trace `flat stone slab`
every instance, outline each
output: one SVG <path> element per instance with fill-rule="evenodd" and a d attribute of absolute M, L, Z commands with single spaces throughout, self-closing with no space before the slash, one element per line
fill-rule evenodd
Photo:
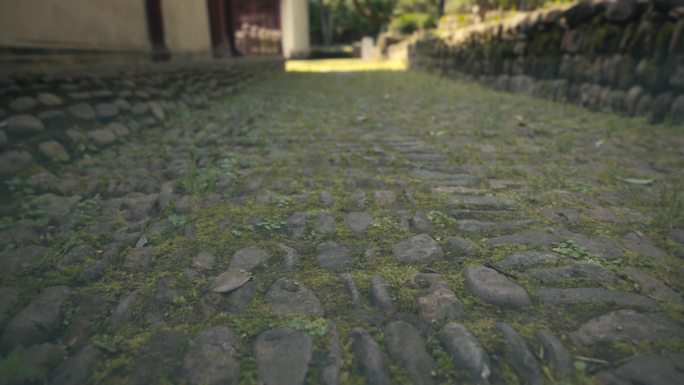
<path fill-rule="evenodd" d="M 386 316 L 390 315 L 394 313 L 394 308 L 392 296 L 392 289 L 388 281 L 383 276 L 373 275 L 371 278 L 370 299 L 372 304 L 376 307 Z"/>
<path fill-rule="evenodd" d="M 372 215 L 362 212 L 350 212 L 344 216 L 344 222 L 351 230 L 357 234 L 363 234 L 367 229 L 374 219 Z"/>
<path fill-rule="evenodd" d="M 441 344 L 451 357 L 454 367 L 458 368 L 462 368 L 470 375 L 470 379 L 476 383 L 483 384 L 489 383 L 489 378 L 491 374 L 491 365 L 489 356 L 484 348 L 477 338 L 464 326 L 454 322 L 450 322 L 439 331 L 438 338 Z"/>
<path fill-rule="evenodd" d="M 587 250 L 587 251 L 600 257 L 614 259 L 621 259 L 625 258 L 622 248 L 616 241 L 602 236 L 593 237 L 578 233 L 574 233 L 567 230 L 558 230 L 554 232 L 559 237 L 573 241 Z"/>
<path fill-rule="evenodd" d="M 458 196 L 452 196 L 448 198 L 447 203 L 454 206 L 474 208 L 485 209 L 505 209 L 509 210 L 517 207 L 517 203 L 512 200 L 504 198 L 499 198 L 492 196 L 466 195 L 462 195 Z"/>
<path fill-rule="evenodd" d="M 626 267 L 623 271 L 633 280 L 637 283 L 641 294 L 646 295 L 659 301 L 676 303 L 677 304 L 684 305 L 684 299 L 677 292 L 670 288 L 662 282 L 644 273 L 638 269 L 633 267 Z"/>
<path fill-rule="evenodd" d="M 229 271 L 238 271 L 242 270 L 247 272 L 251 272 L 266 261 L 269 257 L 268 253 L 260 248 L 251 246 L 237 250 L 233 255 L 229 267 Z"/>
<path fill-rule="evenodd" d="M 31 301 L 26 307 L 13 317 L 4 329 L 0 343 L 2 349 L 8 351 L 17 345 L 21 345 L 25 347 L 49 341 L 61 329 L 65 309 L 63 308 L 72 290 L 65 286 L 55 286 L 47 288 Z"/>
<path fill-rule="evenodd" d="M 322 314 L 323 311 L 319 300 L 311 290 L 294 280 L 283 278 L 273 283 L 267 293 L 265 298 L 267 303 L 275 313 L 282 314 L 308 313 L 317 314 Z"/>
<path fill-rule="evenodd" d="M 575 332 L 571 334 L 573 341 L 580 345 L 610 344 L 620 342 L 637 343 L 641 341 L 650 340 L 680 338 L 684 337 L 684 325 L 663 314 L 653 313 L 642 313 L 628 309 L 624 309 L 611 312 L 590 320 L 584 324 Z"/>
<path fill-rule="evenodd" d="M 560 378 L 575 378 L 575 370 L 571 356 L 567 349 L 563 345 L 559 339 L 554 336 L 551 332 L 545 329 L 537 329 L 534 334 L 541 344 L 543 351 L 543 358 Z"/>
<path fill-rule="evenodd" d="M 562 255 L 552 252 L 531 250 L 533 251 L 529 251 L 517 252 L 507 256 L 497 263 L 499 266 L 506 269 L 522 269 L 543 264 L 556 262 L 564 258 Z"/>
<path fill-rule="evenodd" d="M 360 328 L 353 328 L 349 335 L 352 342 L 352 349 L 356 364 L 361 372 L 364 376 L 368 384 L 377 385 L 385 385 L 390 384 L 390 377 L 389 372 L 384 362 L 382 352 L 379 346 L 372 338 L 368 332 Z"/>
<path fill-rule="evenodd" d="M 432 377 L 431 373 L 436 370 L 436 364 L 433 358 L 429 355 L 425 349 L 425 342 L 419 332 L 411 325 L 403 321 L 394 321 L 384 326 L 383 331 L 388 352 L 391 358 L 404 369 L 405 369 L 413 385 L 431 385 L 435 383 Z"/>
<path fill-rule="evenodd" d="M 543 302 L 554 305 L 561 305 L 584 304 L 590 303 L 608 305 L 631 306 L 645 308 L 650 308 L 655 306 L 657 302 L 651 299 L 638 294 L 615 291 L 599 288 L 541 288 L 538 293 L 539 299 Z"/>
<path fill-rule="evenodd" d="M 419 311 L 419 317 L 426 322 L 441 324 L 447 321 L 461 317 L 464 312 L 461 304 L 454 292 L 450 289 L 446 283 L 438 282 L 433 286 L 431 291 L 426 295 L 422 296 L 418 299 Z"/>
<path fill-rule="evenodd" d="M 520 383 L 532 385 L 542 385 L 543 383 L 540 366 L 536 359 L 530 351 L 525 342 L 515 330 L 506 323 L 498 323 L 497 328 L 503 334 L 505 341 L 507 353 L 507 357 L 518 375 Z"/>
<path fill-rule="evenodd" d="M 465 280 L 468 287 L 471 292 L 483 301 L 504 307 L 513 308 L 523 308 L 531 306 L 532 304 L 527 293 L 523 288 L 495 270 L 479 265 L 471 265 L 466 267 L 464 274 Z"/>
<path fill-rule="evenodd" d="M 448 237 L 446 247 L 447 251 L 453 253 L 458 256 L 467 256 L 474 255 L 476 251 L 475 245 L 470 241 L 464 238 L 453 236 L 455 237 Z"/>
<path fill-rule="evenodd" d="M 327 241 L 318 245 L 316 249 L 317 259 L 319 266 L 324 269 L 334 272 L 341 272 L 347 269 L 352 262 L 351 253 L 348 248 L 333 241 Z"/>
<path fill-rule="evenodd" d="M 552 234 L 538 231 L 524 231 L 518 233 L 494 237 L 487 240 L 487 245 L 491 246 L 500 245 L 511 244 L 534 245 L 549 246 L 559 243 L 560 239 Z"/>
<path fill-rule="evenodd" d="M 568 266 L 549 268 L 537 268 L 526 271 L 525 275 L 529 277 L 540 281 L 544 283 L 557 283 L 581 280 L 588 280 L 593 281 L 599 284 L 608 285 L 615 284 L 619 281 L 619 277 L 611 270 L 599 265 L 589 264 L 577 264 Z"/>
<path fill-rule="evenodd" d="M 467 219 L 465 220 L 461 220 L 456 223 L 456 228 L 459 232 L 471 234 L 493 233 L 500 232 L 507 232 L 514 231 L 521 228 L 529 226 L 535 223 L 535 221 L 529 220 L 495 221 L 483 221 Z"/>
<path fill-rule="evenodd" d="M 256 360 L 259 383 L 266 385 L 304 385 L 312 355 L 312 338 L 308 333 L 302 332 L 286 327 L 282 327 L 261 333 L 256 340 L 254 347 L 254 355 Z"/>
<path fill-rule="evenodd" d="M 234 333 L 230 328 L 223 326 L 216 326 L 201 332 L 192 340 L 182 362 L 180 377 L 189 384 L 196 385 L 213 385 L 226 384 L 233 385 L 238 384 L 240 371 L 239 354 L 239 343 Z"/>
<path fill-rule="evenodd" d="M 640 255 L 655 259 L 660 259 L 665 257 L 666 253 L 655 245 L 651 238 L 644 234 L 633 232 L 629 232 L 623 239 L 623 243 L 626 248 Z"/>
<path fill-rule="evenodd" d="M 430 259 L 443 257 L 444 253 L 441 248 L 433 238 L 426 234 L 419 234 L 398 243 L 392 246 L 393 256 L 399 261 L 405 263 L 421 262 Z"/>
<path fill-rule="evenodd" d="M 656 385 L 680 385 L 682 382 L 682 373 L 684 373 L 684 353 L 671 353 L 660 353 L 640 355 L 631 359 L 616 369 L 597 373 L 593 379 L 602 384 L 607 385 L 641 384 Z"/>

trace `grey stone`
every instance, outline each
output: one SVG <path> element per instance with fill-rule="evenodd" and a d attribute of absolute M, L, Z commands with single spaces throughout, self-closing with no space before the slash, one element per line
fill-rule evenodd
<path fill-rule="evenodd" d="M 2 130 L 0 130 L 0 150 L 4 149 L 6 147 L 8 140 L 6 135 L 4 131 Z"/>
<path fill-rule="evenodd" d="M 87 259 L 96 257 L 98 253 L 96 249 L 91 246 L 87 245 L 77 245 L 71 249 L 61 257 L 57 264 L 58 268 L 63 269 L 64 267 L 71 266 L 76 264 L 83 263 Z"/>
<path fill-rule="evenodd" d="M 533 220 L 517 220 L 509 221 L 487 222 L 476 220 L 459 220 L 456 225 L 457 230 L 464 233 L 475 234 L 487 233 L 504 232 L 514 231 L 520 228 L 529 226 L 535 223 Z"/>
<path fill-rule="evenodd" d="M 457 323 L 451 322 L 444 326 L 440 331 L 438 335 L 439 341 L 451 358 L 454 367 L 463 369 L 470 375 L 470 379 L 476 383 L 481 384 L 488 384 L 491 373 L 491 365 L 489 356 L 483 346 L 471 332 L 464 326 Z"/>
<path fill-rule="evenodd" d="M 374 191 L 373 196 L 374 202 L 378 205 L 384 207 L 392 206 L 396 203 L 397 197 L 396 192 L 391 190 L 385 190 L 383 191 Z"/>
<path fill-rule="evenodd" d="M 388 352 L 391 358 L 399 365 L 405 369 L 412 384 L 417 385 L 428 385 L 435 384 L 431 374 L 436 371 L 436 365 L 433 359 L 425 350 L 424 341 L 421 335 L 414 327 L 407 323 L 402 321 L 394 321 L 384 326 L 383 331 Z"/>
<path fill-rule="evenodd" d="M 656 302 L 648 298 L 638 294 L 615 291 L 598 288 L 543 288 L 539 290 L 538 295 L 541 301 L 553 305 L 566 305 L 586 303 L 593 303 L 607 305 L 632 306 L 636 307 L 649 308 L 656 306 Z"/>
<path fill-rule="evenodd" d="M 99 147 L 103 147 L 108 146 L 116 142 L 117 138 L 114 132 L 108 128 L 103 128 L 99 129 L 95 129 L 88 131 L 87 136 L 95 145 Z"/>
<path fill-rule="evenodd" d="M 517 207 L 517 203 L 512 200 L 504 198 L 499 198 L 492 196 L 462 195 L 460 196 L 453 196 L 448 199 L 448 204 L 463 207 L 482 209 L 502 209 L 509 210 Z"/>
<path fill-rule="evenodd" d="M 356 284 L 350 274 L 346 273 L 340 274 L 340 279 L 342 280 L 346 287 L 348 291 L 353 305 L 359 305 L 361 302 L 360 298 L 360 294 Z"/>
<path fill-rule="evenodd" d="M 283 259 L 286 270 L 290 271 L 294 269 L 301 259 L 301 256 L 297 250 L 286 245 L 282 243 L 278 243 L 277 245 L 280 250 L 284 252 Z"/>
<path fill-rule="evenodd" d="M 606 9 L 605 14 L 606 19 L 610 21 L 621 22 L 625 22 L 629 20 L 635 16 L 639 9 L 639 0 L 618 0 L 609 3 Z"/>
<path fill-rule="evenodd" d="M 568 266 L 549 268 L 539 268 L 527 270 L 525 274 L 529 277 L 540 281 L 544 283 L 559 283 L 569 281 L 586 280 L 590 280 L 603 285 L 613 285 L 619 282 L 618 276 L 609 269 L 599 265 L 591 264 L 576 264 Z"/>
<path fill-rule="evenodd" d="M 576 210 L 567 208 L 559 208 L 552 207 L 544 209 L 540 213 L 545 217 L 557 223 L 566 224 L 575 224 L 579 222 L 579 214 Z"/>
<path fill-rule="evenodd" d="M 558 339 L 549 331 L 545 329 L 539 329 L 535 331 L 535 335 L 541 343 L 543 350 L 543 358 L 555 372 L 559 376 L 562 378 L 575 378 L 575 371 L 571 355 Z"/>
<path fill-rule="evenodd" d="M 684 337 L 684 326 L 680 323 L 663 314 L 651 313 L 642 313 L 632 310 L 617 310 L 592 319 L 581 325 L 579 329 L 570 335 L 576 344 L 588 346 L 599 344 L 612 344 L 620 342 L 637 343 L 650 340 L 680 338 Z"/>
<path fill-rule="evenodd" d="M 426 234 L 419 234 L 393 245 L 392 249 L 394 257 L 400 262 L 407 263 L 421 262 L 433 258 L 442 258 L 444 253 L 440 246 L 436 242 L 433 238 Z"/>
<path fill-rule="evenodd" d="M 555 236 L 549 233 L 534 231 L 524 231 L 517 233 L 508 235 L 504 235 L 488 239 L 487 244 L 491 246 L 499 245 L 512 244 L 535 245 L 549 246 L 557 243 L 561 240 Z"/>
<path fill-rule="evenodd" d="M 0 231 L 0 245 L 8 245 L 23 246 L 31 244 L 38 240 L 39 236 L 34 228 L 34 222 L 31 220 L 25 219 L 27 220 L 20 220 L 1 230 Z M 0 260 L 2 260 L 1 255 Z M 2 276 L 1 272 L 0 276 Z"/>
<path fill-rule="evenodd" d="M 39 263 L 46 254 L 48 250 L 46 247 L 35 245 L 30 245 L 28 246 L 20 247 L 5 254 L 0 257 L 0 279 L 14 274 L 24 268 Z"/>
<path fill-rule="evenodd" d="M 265 205 L 275 203 L 277 200 L 277 196 L 273 191 L 267 190 L 262 190 L 264 191 L 259 191 L 256 196 L 254 202 L 258 205 Z"/>
<path fill-rule="evenodd" d="M 316 225 L 314 229 L 317 233 L 322 234 L 331 234 L 335 233 L 336 228 L 335 219 L 333 216 L 327 213 L 322 213 L 318 215 Z"/>
<path fill-rule="evenodd" d="M 431 290 L 427 295 L 423 296 L 418 299 L 419 311 L 419 316 L 423 321 L 434 324 L 441 324 L 447 321 L 463 316 L 463 309 L 461 303 L 453 292 L 446 283 L 438 282 L 433 286 Z"/>
<path fill-rule="evenodd" d="M 113 101 L 113 103 L 118 107 L 119 111 L 126 112 L 130 110 L 131 110 L 131 106 L 129 102 L 124 99 L 120 98 Z"/>
<path fill-rule="evenodd" d="M 476 250 L 475 245 L 470 241 L 466 239 L 459 237 L 453 236 L 455 237 L 449 237 L 446 239 L 447 243 L 446 248 L 447 252 L 451 252 L 458 256 L 471 256 L 475 254 Z"/>
<path fill-rule="evenodd" d="M 285 223 L 285 227 L 291 237 L 296 239 L 301 238 L 304 234 L 306 230 L 306 214 L 303 212 L 296 212 L 286 219 Z"/>
<path fill-rule="evenodd" d="M 638 284 L 638 288 L 641 293 L 659 301 L 670 302 L 677 304 L 684 305 L 684 299 L 675 291 L 670 288 L 660 281 L 644 273 L 638 269 L 633 267 L 625 267 L 623 270 L 630 278 Z"/>
<path fill-rule="evenodd" d="M 351 230 L 357 234 L 363 234 L 372 222 L 374 218 L 370 214 L 362 212 L 350 212 L 344 216 L 345 223 Z"/>
<path fill-rule="evenodd" d="M 229 271 L 236 271 L 243 270 L 247 272 L 251 272 L 268 260 L 269 256 L 266 251 L 258 247 L 250 246 L 235 251 L 232 257 L 229 267 Z"/>
<path fill-rule="evenodd" d="M 658 353 L 639 355 L 631 359 L 614 370 L 601 372 L 593 378 L 600 383 L 606 385 L 627 385 L 636 384 L 659 385 L 679 385 L 682 381 L 682 373 L 684 373 L 684 354 L 680 353 L 669 353 Z"/>
<path fill-rule="evenodd" d="M 426 214 L 421 212 L 417 212 L 411 219 L 410 224 L 412 230 L 419 233 L 425 233 L 429 231 L 431 227 L 431 223 L 429 219 Z"/>
<path fill-rule="evenodd" d="M 164 331 L 153 334 L 140 348 L 141 353 L 134 364 L 129 377 L 125 382 L 135 385 L 146 385 L 163 381 L 170 382 L 177 380 L 172 377 L 177 370 L 178 364 L 187 345 L 186 336 L 179 332 Z"/>
<path fill-rule="evenodd" d="M 19 296 L 23 291 L 23 289 L 16 287 L 2 287 L 0 290 L 0 322 L 2 322 L 14 303 L 15 303 Z"/>
<path fill-rule="evenodd" d="M 340 370 L 343 364 L 342 357 L 342 353 L 339 336 L 336 325 L 332 321 L 328 320 L 326 324 L 330 341 L 328 350 L 325 359 L 325 365 L 320 373 L 324 384 L 327 385 L 340 385 Z"/>
<path fill-rule="evenodd" d="M 111 103 L 99 103 L 95 105 L 95 111 L 98 118 L 103 119 L 110 119 L 116 117 L 119 113 L 119 109 L 115 104 Z"/>
<path fill-rule="evenodd" d="M 86 121 L 93 120 L 96 118 L 96 113 L 94 109 L 87 103 L 78 103 L 71 106 L 67 109 L 68 113 L 75 118 Z"/>
<path fill-rule="evenodd" d="M 207 251 L 202 250 L 194 257 L 192 261 L 190 266 L 194 269 L 200 271 L 204 271 L 211 270 L 214 265 L 216 258 L 213 254 Z"/>
<path fill-rule="evenodd" d="M 503 335 L 505 340 L 507 353 L 509 359 L 520 380 L 520 383 L 532 385 L 543 385 L 543 380 L 539 364 L 528 348 L 524 341 L 512 327 L 504 323 L 497 323 L 497 327 Z"/>
<path fill-rule="evenodd" d="M 124 257 L 124 269 L 129 273 L 133 274 L 150 271 L 152 269 L 153 257 L 153 253 L 151 249 L 142 247 L 133 249 Z"/>
<path fill-rule="evenodd" d="M 64 306 L 71 292 L 69 288 L 65 286 L 54 286 L 45 289 L 8 323 L 3 332 L 0 345 L 4 351 L 11 350 L 14 346 L 21 345 L 26 347 L 32 345 L 49 341 L 59 332 L 63 325 Z"/>
<path fill-rule="evenodd" d="M 58 162 L 68 161 L 70 158 L 69 154 L 65 148 L 57 141 L 52 140 L 50 141 L 43 142 L 38 145 L 39 150 L 44 156 L 52 161 L 60 161 Z"/>
<path fill-rule="evenodd" d="M 623 238 L 623 242 L 626 248 L 641 255 L 651 258 L 656 259 L 660 259 L 664 257 L 666 253 L 655 245 L 651 239 L 648 235 L 638 234 L 635 232 L 630 232 Z"/>
<path fill-rule="evenodd" d="M 383 276 L 373 275 L 371 277 L 370 298 L 373 305 L 379 309 L 384 316 L 389 316 L 395 313 L 392 296 L 392 290 L 390 284 Z"/>
<path fill-rule="evenodd" d="M 684 93 L 675 98 L 672 104 L 670 112 L 670 116 L 671 120 L 675 123 L 680 123 L 684 122 Z M 683 73 L 683 79 L 684 77 L 684 71 L 680 71 Z"/>
<path fill-rule="evenodd" d="M 112 312 L 110 319 L 110 323 L 115 330 L 125 325 L 132 319 L 135 308 L 140 301 L 142 297 L 140 291 L 134 290 L 119 302 Z"/>
<path fill-rule="evenodd" d="M 96 367 L 97 362 L 101 359 L 102 355 L 99 349 L 94 346 L 89 344 L 82 348 L 78 353 L 64 361 L 56 368 L 49 383 L 51 385 L 75 385 L 86 384 L 94 372 Z"/>
<path fill-rule="evenodd" d="M 154 295 L 147 299 L 145 308 L 144 317 L 146 321 L 158 324 L 163 324 L 171 310 L 179 303 L 179 295 L 176 289 L 176 282 L 170 278 L 162 278 L 157 281 Z"/>
<path fill-rule="evenodd" d="M 326 207 L 330 207 L 334 205 L 335 199 L 329 192 L 325 191 L 321 191 L 319 195 L 321 203 Z"/>
<path fill-rule="evenodd" d="M 471 265 L 466 267 L 464 273 L 465 281 L 470 291 L 483 301 L 504 307 L 517 308 L 517 309 L 531 306 L 532 304 L 528 295 L 524 289 L 504 276 L 492 269 L 478 265 Z"/>
<path fill-rule="evenodd" d="M 529 251 L 517 252 L 507 256 L 497 264 L 503 268 L 512 269 L 522 269 L 538 265 L 557 262 L 563 259 L 562 255 L 552 252 L 531 250 Z"/>
<path fill-rule="evenodd" d="M 44 131 L 44 125 L 41 120 L 31 115 L 16 115 L 7 119 L 7 129 L 6 127 L 7 134 L 11 136 L 22 137 L 38 134 Z"/>
<path fill-rule="evenodd" d="M 22 112 L 30 110 L 37 106 L 38 103 L 35 98 L 28 96 L 22 96 L 10 102 L 9 105 L 10 109 L 17 112 Z"/>
<path fill-rule="evenodd" d="M 63 104 L 63 100 L 59 97 L 58 96 L 51 93 L 39 93 L 37 97 L 38 101 L 44 106 L 49 107 L 55 107 L 59 106 Z"/>
<path fill-rule="evenodd" d="M 384 362 L 381 350 L 377 343 L 373 340 L 369 333 L 363 329 L 358 327 L 352 329 L 349 335 L 352 342 L 352 349 L 356 364 L 366 380 L 366 383 L 370 385 L 386 385 L 390 384 L 390 379 L 389 372 Z"/>
<path fill-rule="evenodd" d="M 352 261 L 350 251 L 344 246 L 332 241 L 327 241 L 318 245 L 316 249 L 316 257 L 320 267 L 333 272 L 340 272 L 346 270 Z"/>
<path fill-rule="evenodd" d="M 152 114 L 158 121 L 162 121 L 162 122 L 166 120 L 166 116 L 164 110 L 161 105 L 157 102 L 153 101 L 149 101 L 148 105 Z"/>
<path fill-rule="evenodd" d="M 223 326 L 215 326 L 201 332 L 191 341 L 183 359 L 180 371 L 180 378 L 188 384 L 193 385 L 201 385 L 238 384 L 240 370 L 239 355 L 239 343 L 234 333 L 230 328 Z"/>
<path fill-rule="evenodd" d="M 319 300 L 311 290 L 294 280 L 283 278 L 273 283 L 269 289 L 265 297 L 266 301 L 273 311 L 278 314 L 308 313 L 319 314 L 323 313 L 322 307 Z"/>
<path fill-rule="evenodd" d="M 258 379 L 261 384 L 268 385 L 304 385 L 309 365 L 312 358 L 312 337 L 306 333 L 283 327 L 261 333 L 254 344 L 254 354 L 257 365 Z"/>
<path fill-rule="evenodd" d="M 139 103 L 136 103 L 132 106 L 131 111 L 134 115 L 141 115 L 146 114 L 149 110 L 149 106 L 145 103 L 141 102 L 137 102 Z"/>

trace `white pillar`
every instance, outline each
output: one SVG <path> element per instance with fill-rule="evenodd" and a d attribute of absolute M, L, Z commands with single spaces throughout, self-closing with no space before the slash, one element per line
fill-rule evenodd
<path fill-rule="evenodd" d="M 308 56 L 310 51 L 309 32 L 309 25 L 308 4 L 308 0 L 281 0 L 281 20 L 283 56 L 286 58 L 303 57 Z"/>

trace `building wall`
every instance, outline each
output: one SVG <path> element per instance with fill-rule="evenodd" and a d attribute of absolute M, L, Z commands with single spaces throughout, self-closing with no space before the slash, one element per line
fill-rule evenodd
<path fill-rule="evenodd" d="M 143 0 L 0 0 L 0 47 L 21 47 L 116 50 L 137 51 L 148 51 L 150 48 L 144 4 Z"/>
<path fill-rule="evenodd" d="M 308 0 L 281 0 L 281 20 L 282 36 L 283 54 L 284 58 L 303 57 L 308 56 L 310 52 L 309 31 L 308 4 Z"/>
<path fill-rule="evenodd" d="M 162 0 L 162 12 L 164 21 L 165 37 L 167 47 L 172 54 L 183 54 L 210 55 L 212 50 L 209 23 L 209 18 L 207 4 L 207 0 Z"/>

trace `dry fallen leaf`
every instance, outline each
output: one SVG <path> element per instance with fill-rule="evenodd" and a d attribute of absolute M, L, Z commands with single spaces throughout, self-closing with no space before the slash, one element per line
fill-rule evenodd
<path fill-rule="evenodd" d="M 231 292 L 239 288 L 245 284 L 251 279 L 252 276 L 240 271 L 228 271 L 216 277 L 207 290 L 212 292 L 221 293 L 226 293 Z"/>

